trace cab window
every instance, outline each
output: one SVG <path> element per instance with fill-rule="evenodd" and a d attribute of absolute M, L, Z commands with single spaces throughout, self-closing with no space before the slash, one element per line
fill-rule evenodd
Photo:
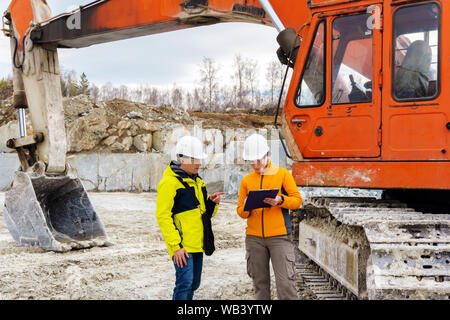
<path fill-rule="evenodd" d="M 394 15 L 394 26 L 393 53 L 394 64 L 392 89 L 394 98 L 399 101 L 408 100 L 421 100 L 433 98 L 438 94 L 439 82 L 439 66 L 440 8 L 435 2 L 422 5 L 410 6 L 397 9 Z"/>
<path fill-rule="evenodd" d="M 323 105 L 325 98 L 325 22 L 321 21 L 317 26 L 314 39 L 308 55 L 295 100 L 297 107 L 313 107 Z"/>
<path fill-rule="evenodd" d="M 370 17 L 369 13 L 362 15 L 355 15 L 337 18 L 333 22 L 332 48 L 333 52 L 332 67 L 332 104 L 361 103 L 372 101 L 373 46 L 373 31 L 367 27 L 367 22 Z"/>

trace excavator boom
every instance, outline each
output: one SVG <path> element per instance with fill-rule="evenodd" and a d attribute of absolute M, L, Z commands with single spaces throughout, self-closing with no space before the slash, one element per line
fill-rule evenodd
<path fill-rule="evenodd" d="M 97 0 L 69 13 L 65 13 L 41 22 L 31 32 L 30 37 L 34 44 L 49 44 L 56 45 L 60 48 L 80 48 L 102 43 L 167 32 L 189 28 L 227 22 L 244 22 L 268 25 L 274 25 L 261 5 L 269 3 L 270 12 L 277 21 L 275 26 L 281 32 L 284 25 L 296 29 L 306 22 L 309 13 L 305 1 L 285 1 L 279 0 L 265 1 L 251 0 L 247 1 L 239 0 L 192 0 L 188 1 L 176 0 L 130 0 L 126 1 L 114 0 Z M 16 1 L 11 4 L 10 10 L 13 20 L 16 14 L 24 16 L 24 8 L 20 1 Z M 24 21 L 31 18 L 33 14 L 27 14 L 25 19 L 19 21 L 22 36 L 30 25 Z M 25 10 L 32 10 L 29 5 Z"/>

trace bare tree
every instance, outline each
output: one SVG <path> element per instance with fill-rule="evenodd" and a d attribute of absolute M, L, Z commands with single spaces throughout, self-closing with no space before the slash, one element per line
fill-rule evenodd
<path fill-rule="evenodd" d="M 245 73 L 245 62 L 241 55 L 237 54 L 235 57 L 233 66 L 234 70 L 232 77 L 233 78 L 236 90 L 238 107 L 244 107 L 244 93 L 246 88 L 245 87 L 244 77 Z"/>
<path fill-rule="evenodd" d="M 125 100 L 129 99 L 128 88 L 126 85 L 121 85 L 119 89 L 118 90 L 118 98 L 121 99 Z"/>
<path fill-rule="evenodd" d="M 194 105 L 193 96 L 189 91 L 186 91 L 185 97 L 184 101 L 185 100 L 184 108 L 186 111 L 190 111 L 194 109 Z"/>
<path fill-rule="evenodd" d="M 100 90 L 100 94 L 101 100 L 106 101 L 112 100 L 113 98 L 112 93 L 113 87 L 111 82 L 108 82 L 102 86 Z"/>
<path fill-rule="evenodd" d="M 143 87 L 141 84 L 139 87 L 132 89 L 130 93 L 129 94 L 131 100 L 132 98 L 132 101 L 139 102 L 143 102 Z"/>
<path fill-rule="evenodd" d="M 100 89 L 93 83 L 91 83 L 91 86 L 89 90 L 90 92 L 90 96 L 96 103 L 100 98 Z"/>
<path fill-rule="evenodd" d="M 278 61 L 274 59 L 267 65 L 266 74 L 266 79 L 270 89 L 270 103 L 269 101 L 270 106 L 274 106 L 275 104 L 275 96 L 276 92 L 278 89 L 279 85 L 278 85 L 280 77 L 281 70 L 280 65 L 281 65 Z"/>
<path fill-rule="evenodd" d="M 160 90 L 159 99 L 159 105 L 171 105 L 171 98 L 170 89 L 162 89 Z"/>
<path fill-rule="evenodd" d="M 200 81 L 202 85 L 202 93 L 205 99 L 207 108 L 209 111 L 213 111 L 217 105 L 218 96 L 217 98 L 219 85 L 218 80 L 218 76 L 219 68 L 216 64 L 212 59 L 207 57 L 203 57 L 200 73 L 201 77 Z"/>
<path fill-rule="evenodd" d="M 201 96 L 198 88 L 196 88 L 194 89 L 193 98 L 193 102 L 194 108 L 193 106 L 193 111 L 199 111 L 203 109 L 204 107 L 204 102 Z"/>
<path fill-rule="evenodd" d="M 172 105 L 174 108 L 179 109 L 183 107 L 183 93 L 182 89 L 178 87 L 174 84 L 174 85 L 171 92 L 171 99 Z"/>
<path fill-rule="evenodd" d="M 62 95 L 67 97 L 71 97 L 75 96 L 79 94 L 78 92 L 77 75 L 75 71 L 73 70 L 63 71 L 64 69 L 61 72 L 60 80 L 61 82 Z"/>
<path fill-rule="evenodd" d="M 257 79 L 258 75 L 258 64 L 256 60 L 255 59 L 247 58 L 249 59 L 245 59 L 244 66 L 244 77 L 245 81 L 248 85 L 251 96 L 250 101 L 250 105 L 253 107 L 257 106 L 256 105 L 256 99 L 255 99 L 257 91 L 258 81 Z"/>
<path fill-rule="evenodd" d="M 145 87 L 143 90 L 143 102 L 149 105 L 153 105 L 154 106 L 158 105 L 159 99 L 159 92 L 157 88 Z"/>
<path fill-rule="evenodd" d="M 236 87 L 232 85 L 223 85 L 225 86 L 221 86 L 219 93 L 220 96 L 222 100 L 222 107 L 226 112 L 226 110 L 234 108 L 237 104 L 237 100 Z"/>
<path fill-rule="evenodd" d="M 279 97 L 279 93 L 281 92 L 284 80 L 285 75 L 286 75 L 286 79 L 285 86 L 289 84 L 292 76 L 292 72 L 290 72 L 291 69 L 285 66 L 280 63 L 278 67 L 279 67 L 279 77 L 276 86 L 278 95 L 276 96 Z M 285 101 L 287 94 L 287 90 L 283 90 L 283 95 L 281 100 L 281 104 L 283 105 Z M 286 69 L 288 72 L 287 76 L 286 74 Z"/>

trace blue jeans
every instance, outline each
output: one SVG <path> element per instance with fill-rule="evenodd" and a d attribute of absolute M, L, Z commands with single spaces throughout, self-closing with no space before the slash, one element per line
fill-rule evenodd
<path fill-rule="evenodd" d="M 173 293 L 172 300 L 193 300 L 194 291 L 198 289 L 200 285 L 203 262 L 203 253 L 201 252 L 199 253 L 188 253 L 190 258 L 186 259 L 188 265 L 185 265 L 181 268 L 174 264 L 176 272 L 176 280 L 175 287 Z"/>

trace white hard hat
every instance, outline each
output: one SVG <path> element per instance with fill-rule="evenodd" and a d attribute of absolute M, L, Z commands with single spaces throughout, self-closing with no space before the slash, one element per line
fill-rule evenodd
<path fill-rule="evenodd" d="M 244 143 L 244 147 L 243 158 L 244 160 L 253 161 L 261 159 L 270 151 L 266 138 L 259 134 L 253 134 L 247 138 Z"/>
<path fill-rule="evenodd" d="M 191 136 L 183 136 L 178 142 L 175 149 L 176 149 L 176 155 L 180 154 L 197 159 L 203 159 L 207 157 L 207 154 L 203 152 L 203 146 L 202 142 L 198 138 Z"/>

